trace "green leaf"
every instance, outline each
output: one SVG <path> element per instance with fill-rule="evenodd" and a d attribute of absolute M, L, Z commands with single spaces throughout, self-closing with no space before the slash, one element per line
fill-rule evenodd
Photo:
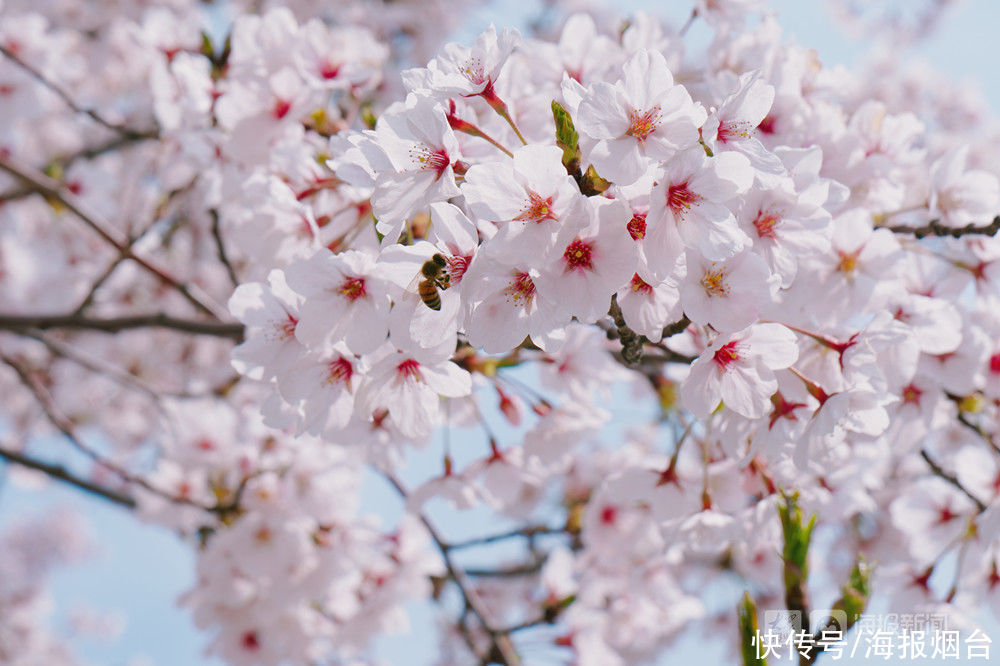
<path fill-rule="evenodd" d="M 578 174 L 580 170 L 580 163 L 581 155 L 579 147 L 579 137 L 569 113 L 557 102 L 553 100 L 551 106 L 556 128 L 556 143 L 563 150 L 562 163 L 570 175 Z"/>
<path fill-rule="evenodd" d="M 784 538 L 783 558 L 787 564 L 792 564 L 800 570 L 803 580 L 808 574 L 807 556 L 813 530 L 817 516 L 812 516 L 807 523 L 803 523 L 802 511 L 798 504 L 798 493 L 783 496 L 786 504 L 778 506 Z"/>
<path fill-rule="evenodd" d="M 759 639 L 759 628 L 756 605 L 749 593 L 745 592 L 743 599 L 737 608 L 740 637 L 740 647 L 743 666 L 767 666 L 766 658 L 758 657 L 759 649 L 756 644 Z"/>
<path fill-rule="evenodd" d="M 848 620 L 848 626 L 852 626 L 858 617 L 866 610 L 870 595 L 870 581 L 871 569 L 863 557 L 859 555 L 845 585 L 841 589 L 842 596 L 834 603 L 834 610 L 841 610 L 846 613 Z"/>
<path fill-rule="evenodd" d="M 808 570 L 808 549 L 816 519 L 815 515 L 804 523 L 801 509 L 798 504 L 798 493 L 783 494 L 784 504 L 779 504 L 778 508 L 783 532 L 783 578 L 786 607 L 791 611 L 800 611 L 805 625 L 808 611 L 808 592 L 807 588 Z"/>
<path fill-rule="evenodd" d="M 360 116 L 362 121 L 368 129 L 372 130 L 375 129 L 377 122 L 377 118 L 373 111 L 371 104 L 367 103 L 361 107 Z"/>
<path fill-rule="evenodd" d="M 201 33 L 201 38 L 200 53 L 208 58 L 212 61 L 214 54 L 214 48 L 212 44 L 211 39 L 207 32 L 203 31 Z"/>

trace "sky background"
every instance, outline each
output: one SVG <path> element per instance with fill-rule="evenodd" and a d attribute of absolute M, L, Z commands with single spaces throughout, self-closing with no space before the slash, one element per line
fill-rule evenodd
<path fill-rule="evenodd" d="M 186 611 L 176 607 L 177 599 L 193 582 L 194 558 L 191 547 L 163 529 L 139 523 L 128 513 L 104 501 L 53 484 L 36 490 L 18 483 L 15 475 L 6 474 L 0 481 L 0 529 L 15 519 L 37 515 L 55 506 L 70 506 L 86 516 L 99 551 L 83 564 L 59 570 L 50 581 L 56 607 L 54 621 L 57 627 L 66 625 L 68 611 L 81 606 L 117 614 L 127 619 L 123 632 L 114 643 L 82 638 L 73 641 L 80 655 L 99 666 L 215 666 L 220 663 L 201 655 L 207 638 L 195 629 Z M 1000 110 L 1000 79 L 994 47 L 1000 19 L 1000 3 L 995 0 L 966 0 L 950 11 L 934 36 L 920 45 L 916 55 L 953 77 L 978 83 L 995 111 Z M 841 32 L 821 0 L 775 0 L 771 2 L 787 34 L 799 43 L 816 49 L 825 65 L 855 65 L 862 57 L 868 45 Z M 383 641 L 378 649 L 386 663 L 413 666 L 430 663 L 435 649 L 433 616 L 426 607 L 414 606 L 411 631 Z M 455 38 L 469 42 L 490 23 L 523 27 L 538 9 L 535 2 L 496 2 L 474 14 Z M 721 641 L 700 635 L 688 636 L 673 657 L 686 663 L 695 658 L 707 663 L 725 663 Z M 623 14 L 638 8 L 659 14 L 675 12 L 674 23 L 682 23 L 691 4 L 678 0 L 618 0 L 614 3 Z M 399 505 L 385 487 L 372 479 L 365 491 L 369 506 L 391 522 L 399 513 Z M 611 405 L 621 425 L 639 417 L 626 396 L 618 396 Z M 466 516 L 461 523 L 452 521 L 443 511 L 433 513 L 446 534 L 475 522 L 476 516 Z M 856 664 L 893 662 L 844 659 L 819 663 Z M 1000 629 L 992 619 L 986 626 L 990 635 L 1000 638 Z M 912 7 L 918 0 L 899 0 L 896 6 Z M 493 523 L 483 532 L 492 532 L 504 527 Z M 417 460 L 418 470 L 432 463 Z M 909 661 L 896 663 L 937 663 Z"/>

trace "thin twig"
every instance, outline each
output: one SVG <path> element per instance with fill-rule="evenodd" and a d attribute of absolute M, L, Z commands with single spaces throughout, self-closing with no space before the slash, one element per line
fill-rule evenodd
<path fill-rule="evenodd" d="M 202 505 L 186 497 L 176 496 L 157 488 L 141 477 L 133 474 L 116 463 L 106 459 L 77 436 L 72 423 L 58 412 L 46 390 L 35 382 L 28 371 L 16 359 L 0 354 L 0 360 L 14 370 L 21 382 L 32 394 L 47 419 L 66 439 L 76 449 L 101 467 L 107 469 L 125 481 L 142 488 L 173 503 L 194 507 L 210 513 L 214 508 Z"/>
<path fill-rule="evenodd" d="M 211 302 L 211 298 L 195 285 L 188 285 L 180 282 L 133 251 L 127 238 L 95 211 L 91 210 L 82 200 L 64 189 L 63 184 L 10 156 L 0 156 L 0 168 L 21 180 L 40 193 L 61 203 L 104 240 L 118 250 L 123 256 L 132 260 L 181 293 L 185 298 L 199 309 L 220 319 L 226 318 L 225 310 Z"/>
<path fill-rule="evenodd" d="M 422 522 L 441 553 L 449 576 L 457 585 L 467 607 L 477 618 L 482 628 L 491 639 L 492 653 L 483 657 L 483 663 L 489 663 L 493 660 L 506 666 L 518 666 L 521 662 L 508 635 L 494 628 L 490 618 L 489 611 L 474 589 L 464 570 L 452 561 L 451 548 L 442 538 L 424 513 L 416 512 L 416 517 Z M 409 495 L 397 479 L 389 473 L 385 473 L 385 478 L 405 501 Z"/>
<path fill-rule="evenodd" d="M 556 528 L 550 527 L 543 525 L 530 525 L 525 527 L 519 528 L 505 532 L 470 539 L 465 541 L 454 543 L 449 545 L 449 550 L 455 550 L 472 547 L 485 545 L 514 538 L 522 537 L 530 539 L 539 535 L 563 534 L 566 530 L 562 527 Z"/>
<path fill-rule="evenodd" d="M 207 321 L 179 318 L 163 313 L 155 313 L 103 318 L 76 314 L 38 315 L 21 315 L 0 313 L 0 329 L 18 332 L 27 330 L 72 329 L 89 330 L 114 333 L 124 330 L 140 328 L 164 328 L 195 334 L 231 338 L 240 342 L 243 338 L 244 328 L 242 324 L 216 321 Z"/>
<path fill-rule="evenodd" d="M 212 221 L 211 226 L 211 231 L 216 247 L 218 258 L 225 268 L 231 283 L 234 287 L 239 285 L 240 281 L 230 260 L 226 251 L 221 232 L 219 215 L 217 210 L 211 209 L 209 212 Z"/>
<path fill-rule="evenodd" d="M 926 224 L 918 227 L 902 225 L 896 225 L 881 227 L 897 233 L 911 234 L 920 239 L 928 236 L 947 237 L 957 238 L 968 235 L 978 235 L 995 236 L 1000 230 L 1000 216 L 996 216 L 991 223 L 983 225 L 970 224 L 963 227 L 949 227 L 944 225 L 937 219 L 930 221 Z"/>
<path fill-rule="evenodd" d="M 0 457 L 8 462 L 43 473 L 52 478 L 108 500 L 112 502 L 131 509 L 136 507 L 134 499 L 127 495 L 85 479 L 75 476 L 62 466 L 40 461 L 4 447 L 0 447 Z"/>
<path fill-rule="evenodd" d="M 0 45 L 0 52 L 37 81 L 55 94 L 72 110 L 77 113 L 86 115 L 97 123 L 123 137 L 134 138 L 147 135 L 146 131 L 136 131 L 108 121 L 92 109 L 84 108 L 77 104 L 67 92 L 48 78 L 40 71 L 20 58 L 7 47 Z"/>
<path fill-rule="evenodd" d="M 949 473 L 942 469 L 930 456 L 926 449 L 920 449 L 920 455 L 932 470 L 934 474 L 950 484 L 967 496 L 977 507 L 980 513 L 986 509 L 987 505 L 962 485 L 955 475 Z"/>

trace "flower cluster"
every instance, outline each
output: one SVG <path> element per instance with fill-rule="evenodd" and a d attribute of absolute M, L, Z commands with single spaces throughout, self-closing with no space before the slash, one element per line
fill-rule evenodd
<path fill-rule="evenodd" d="M 0 131 L 0 289 L 11 312 L 1 313 L 4 411 L 26 441 L 38 421 L 92 458 L 106 495 L 199 542 L 198 586 L 184 597 L 200 626 L 213 632 L 212 652 L 237 665 L 361 659 L 372 638 L 401 626 L 407 601 L 431 598 L 442 603 L 441 663 L 513 662 L 541 641 L 586 666 L 651 661 L 698 623 L 735 622 L 706 603 L 705 586 L 737 577 L 763 607 L 808 598 L 787 568 L 795 539 L 791 505 L 814 516 L 826 538 L 812 548 L 839 587 L 877 560 L 870 587 L 897 609 L 944 611 L 969 624 L 982 604 L 1000 608 L 1000 279 L 998 126 L 972 96 L 937 94 L 948 83 L 883 56 L 861 75 L 822 67 L 811 50 L 789 43 L 759 0 L 698 1 L 677 25 L 640 12 L 627 21 L 578 12 L 531 34 L 490 26 L 471 45 L 447 44 L 426 62 L 451 2 L 366 4 L 297 2 L 252 13 L 236 2 L 228 39 L 213 39 L 194 3 L 157 7 L 97 29 L 66 8 L 54 24 L 9 0 L 0 33 L 0 105 L 15 121 Z M 464 541 L 443 536 L 432 513 L 444 505 L 511 525 Z M 363 486 L 375 476 L 401 497 L 406 517 L 386 526 L 360 501 Z M 100 88 L 81 64 L 86 56 L 121 65 L 119 78 Z M 526 542 L 474 567 L 465 550 Z M 689 54 L 693 25 L 711 37 L 703 57 Z"/>

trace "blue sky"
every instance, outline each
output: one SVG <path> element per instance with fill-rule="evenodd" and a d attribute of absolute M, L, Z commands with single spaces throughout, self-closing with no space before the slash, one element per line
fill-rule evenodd
<path fill-rule="evenodd" d="M 176 598 L 193 582 L 193 554 L 188 546 L 163 529 L 137 523 L 131 515 L 107 503 L 55 485 L 39 490 L 25 490 L 7 481 L 0 490 L 0 527 L 16 517 L 30 516 L 56 505 L 70 505 L 85 515 L 100 546 L 97 556 L 83 565 L 62 570 L 50 581 L 57 605 L 56 623 L 64 622 L 66 611 L 81 603 L 101 610 L 123 612 L 129 621 L 120 640 L 112 645 L 86 640 L 77 643 L 82 655 L 100 666 L 137 666 L 133 659 L 144 655 L 155 666 L 207 666 L 216 664 L 200 655 L 206 638 L 195 630 L 186 612 L 175 607 Z M 967 0 L 951 12 L 939 32 L 919 49 L 921 57 L 956 78 L 978 81 L 995 110 L 1000 110 L 1000 76 L 996 71 L 997 58 L 992 52 L 1000 19 L 1000 3 L 995 0 Z M 831 28 L 831 18 L 820 0 L 774 0 L 771 5 L 777 10 L 787 33 L 800 43 L 816 49 L 824 63 L 850 65 L 858 62 L 866 46 Z M 428 662 L 434 648 L 432 615 L 417 607 L 412 633 L 386 640 L 381 649 L 387 663 L 414 666 Z M 536 5 L 532 2 L 505 2 L 475 13 L 460 38 L 469 39 L 491 22 L 501 25 L 523 25 Z M 689 636 L 676 656 L 698 658 L 709 663 L 723 662 L 718 645 L 712 646 L 711 637 Z M 621 0 L 615 3 L 625 12 L 631 9 L 685 12 L 690 3 L 677 1 Z M 370 483 L 366 493 L 377 509 L 391 519 L 400 507 L 377 482 Z M 444 528 L 459 528 L 466 521 L 449 523 L 441 512 Z M 864 661 L 846 659 L 828 663 L 860 664 Z M 990 633 L 1000 639 L 1000 630 L 992 623 Z"/>

